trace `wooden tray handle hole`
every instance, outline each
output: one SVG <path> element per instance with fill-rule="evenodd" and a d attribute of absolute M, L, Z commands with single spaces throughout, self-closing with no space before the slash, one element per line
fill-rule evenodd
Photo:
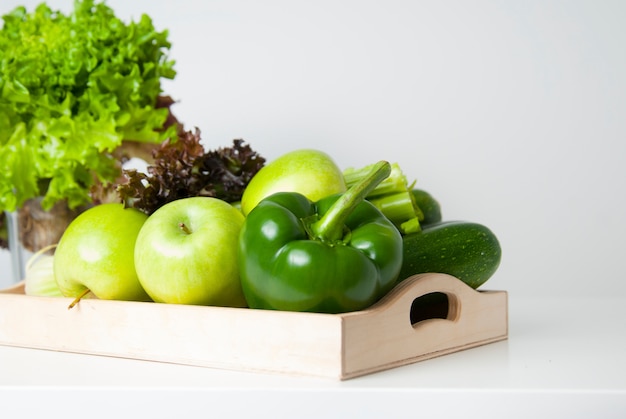
<path fill-rule="evenodd" d="M 410 322 L 414 328 L 420 322 L 432 319 L 443 319 L 454 320 L 457 315 L 456 298 L 451 299 L 446 293 L 440 292 L 433 292 L 431 293 L 425 294 L 413 300 L 410 311 Z"/>

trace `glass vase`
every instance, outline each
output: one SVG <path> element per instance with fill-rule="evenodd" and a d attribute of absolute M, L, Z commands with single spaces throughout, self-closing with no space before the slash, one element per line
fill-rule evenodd
<path fill-rule="evenodd" d="M 27 256 L 19 240 L 18 214 L 17 211 L 5 211 L 5 220 L 7 232 L 8 247 L 10 256 L 10 260 L 12 272 L 12 282 L 16 283 L 25 278 L 25 260 Z"/>

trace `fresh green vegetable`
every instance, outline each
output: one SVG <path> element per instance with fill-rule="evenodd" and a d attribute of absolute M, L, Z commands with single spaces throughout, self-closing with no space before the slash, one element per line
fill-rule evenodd
<path fill-rule="evenodd" d="M 54 256 L 46 253 L 54 246 L 50 246 L 40 250 L 30 257 L 25 266 L 24 285 L 24 291 L 25 295 L 51 297 L 62 297 L 63 295 L 56 281 L 53 268 Z"/>
<path fill-rule="evenodd" d="M 133 170 L 124 171 L 128 180 L 117 187 L 118 194 L 128 207 L 135 207 L 149 215 L 167 203 L 178 199 L 198 196 L 218 198 L 228 202 L 238 202 L 251 179 L 264 165 L 265 159 L 240 139 L 233 140 L 233 146 L 206 151 L 201 142 L 200 132 L 197 128 L 194 132 L 185 132 L 180 134 L 177 142 L 166 142 L 153 152 L 153 163 L 147 167 L 147 174 Z"/>
<path fill-rule="evenodd" d="M 486 282 L 496 271 L 500 263 L 502 253 L 500 244 L 494 233 L 486 226 L 476 223 L 460 221 L 448 221 L 424 227 L 421 232 L 403 236 L 403 265 L 398 278 L 401 281 L 415 274 L 433 272 L 450 274 L 458 278 L 474 289 Z"/>
<path fill-rule="evenodd" d="M 242 285 L 248 305 L 252 308 L 335 313 L 359 310 L 368 307 L 389 291 L 395 284 L 402 262 L 402 238 L 396 227 L 373 205 L 364 199 L 368 192 L 390 173 L 390 165 L 386 162 L 379 162 L 368 176 L 344 193 L 326 197 L 314 203 L 301 194 L 293 192 L 279 192 L 263 199 L 247 216 L 239 239 L 239 263 Z"/>
<path fill-rule="evenodd" d="M 442 221 L 442 214 L 439 202 L 427 191 L 419 189 L 413 189 L 412 192 L 415 202 L 423 215 L 423 219 L 420 220 L 420 224 L 422 228 Z"/>
<path fill-rule="evenodd" d="M 411 192 L 411 185 L 408 184 L 406 177 L 398 163 L 392 163 L 390 176 L 384 180 L 369 193 L 366 198 L 373 204 L 390 220 L 395 224 L 402 234 L 414 233 L 420 230 L 420 222 L 423 217 L 421 210 L 417 205 Z M 369 172 L 372 168 L 372 164 L 361 168 L 349 168 L 343 171 L 344 179 L 347 187 L 354 185 L 368 175 Z"/>
<path fill-rule="evenodd" d="M 157 32 L 150 18 L 144 14 L 138 22 L 123 23 L 110 8 L 93 0 L 75 0 L 73 11 L 68 15 L 53 10 L 43 3 L 30 13 L 22 6 L 1 17 L 4 23 L 0 33 L 0 168 L 0 210 L 14 211 L 30 198 L 44 196 L 43 207 L 48 210 L 57 201 L 66 200 L 71 209 L 90 201 L 89 190 L 97 183 L 112 183 L 121 173 L 119 161 L 112 153 L 126 140 L 147 143 L 158 143 L 176 134 L 175 126 L 165 128 L 169 113 L 168 106 L 160 107 L 161 78 L 175 78 L 174 62 L 167 59 L 166 53 L 170 46 L 167 31 Z"/>

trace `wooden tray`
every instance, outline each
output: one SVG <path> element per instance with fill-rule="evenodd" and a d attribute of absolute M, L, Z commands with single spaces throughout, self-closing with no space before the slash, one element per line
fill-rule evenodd
<path fill-rule="evenodd" d="M 457 279 L 445 274 L 432 273 L 417 275 L 406 279 L 375 305 L 366 310 L 342 314 L 297 313 L 262 310 L 84 299 L 70 311 L 67 307 L 73 299 L 25 296 L 23 282 L 0 293 L 0 344 L 14 346 L 184 364 L 226 369 L 320 376 L 347 379 L 506 339 L 508 335 L 508 305 L 506 291 L 475 291 Z M 447 309 L 437 314 L 431 314 L 418 304 L 431 292 L 447 300 Z M 427 318 L 415 323 L 416 312 Z"/>

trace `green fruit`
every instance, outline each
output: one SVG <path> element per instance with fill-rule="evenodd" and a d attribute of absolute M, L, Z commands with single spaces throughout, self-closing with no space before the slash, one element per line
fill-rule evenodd
<path fill-rule="evenodd" d="M 315 202 L 327 196 L 338 193 L 345 192 L 346 188 L 343 173 L 329 155 L 321 151 L 309 149 L 303 149 L 286 153 L 267 164 L 253 177 L 244 191 L 241 201 L 242 212 L 246 215 L 264 198 L 277 192 L 299 192 L 310 200 Z"/>
<path fill-rule="evenodd" d="M 62 295 L 79 299 L 90 291 L 96 298 L 108 300 L 134 300 L 145 301 L 149 299 L 139 282 L 135 269 L 134 258 L 134 249 L 137 236 L 148 216 L 133 208 L 124 209 L 123 204 L 110 203 L 96 206 L 85 211 L 72 221 L 62 236 L 54 254 L 54 275 Z"/>
<path fill-rule="evenodd" d="M 146 222 L 139 233 L 135 250 L 135 263 L 140 282 L 153 301 L 166 303 L 243 307 L 246 305 L 239 277 L 239 270 L 237 264 L 237 241 L 244 219 L 240 211 L 224 201 L 216 198 L 192 197 L 169 202 L 155 211 Z"/>
<path fill-rule="evenodd" d="M 449 274 L 458 278 L 471 287 L 475 289 L 487 281 L 495 272 L 499 266 L 502 252 L 498 239 L 491 230 L 481 224 L 461 221 L 449 221 L 428 226 L 419 232 L 410 234 L 403 237 L 403 264 L 398 280 L 403 280 L 415 274 L 435 272 Z"/>

